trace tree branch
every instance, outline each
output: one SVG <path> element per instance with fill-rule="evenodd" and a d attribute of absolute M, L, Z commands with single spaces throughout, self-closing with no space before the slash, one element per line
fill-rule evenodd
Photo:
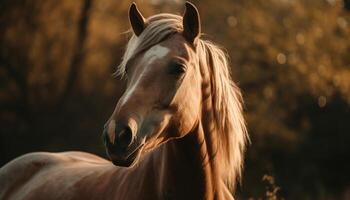
<path fill-rule="evenodd" d="M 75 49 L 73 52 L 73 55 L 69 66 L 69 70 L 67 80 L 61 97 L 60 99 L 59 97 L 58 108 L 61 108 L 64 104 L 72 91 L 76 82 L 78 78 L 79 73 L 82 66 L 82 62 L 84 59 L 84 45 L 88 34 L 87 30 L 90 16 L 90 12 L 92 5 L 92 0 L 84 0 L 81 10 L 81 16 L 78 23 L 77 38 Z"/>

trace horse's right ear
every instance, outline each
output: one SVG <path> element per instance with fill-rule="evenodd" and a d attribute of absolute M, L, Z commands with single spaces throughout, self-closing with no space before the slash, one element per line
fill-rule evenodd
<path fill-rule="evenodd" d="M 145 19 L 140 12 L 137 7 L 135 2 L 130 6 L 129 11 L 129 18 L 131 26 L 136 36 L 138 36 L 142 33 L 145 28 Z"/>
<path fill-rule="evenodd" d="M 185 12 L 183 16 L 183 34 L 187 41 L 193 44 L 195 44 L 200 35 L 201 31 L 201 25 L 200 18 L 198 10 L 192 3 L 188 2 L 186 2 L 185 5 Z"/>

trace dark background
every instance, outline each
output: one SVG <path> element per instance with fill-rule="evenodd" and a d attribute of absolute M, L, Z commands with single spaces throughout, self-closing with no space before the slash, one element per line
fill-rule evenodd
<path fill-rule="evenodd" d="M 239 199 L 350 199 L 350 18 L 350 1 L 330 0 L 218 0 L 193 1 L 200 9 L 204 37 L 224 46 L 231 58 L 233 77 L 243 91 L 245 102 L 245 114 L 252 142 L 247 151 L 244 177 L 238 191 Z M 122 80 L 112 78 L 112 74 L 120 61 L 128 36 L 125 32 L 129 27 L 127 13 L 130 2 L 117 0 L 0 0 L 0 166 L 19 155 L 34 151 L 48 151 L 83 150 L 105 156 L 100 134 L 105 121 L 109 118 L 124 87 Z M 160 12 L 183 13 L 183 0 L 139 0 L 138 5 L 146 17 Z"/>

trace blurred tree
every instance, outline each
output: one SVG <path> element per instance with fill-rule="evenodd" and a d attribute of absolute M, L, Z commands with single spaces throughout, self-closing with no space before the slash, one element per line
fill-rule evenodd
<path fill-rule="evenodd" d="M 111 77 L 116 62 L 115 57 L 120 58 L 121 50 L 115 51 L 120 37 L 109 38 L 108 34 L 103 33 L 105 29 L 98 27 L 91 32 L 92 20 L 92 16 L 107 11 L 94 8 L 93 0 L 71 1 L 34 1 L 30 0 L 22 1 L 5 1 L 0 7 L 0 45 L 0 106 L 1 110 L 0 115 L 0 163 L 3 164 L 14 157 L 29 151 L 40 150 L 56 150 L 60 145 L 63 149 L 70 149 L 78 144 L 84 149 L 91 149 L 92 143 L 94 153 L 103 152 L 102 144 L 98 143 L 100 130 L 114 105 L 116 99 L 122 88 L 122 83 L 118 81 L 113 81 Z M 109 45 L 91 46 L 91 41 L 101 42 L 106 39 Z M 121 9 L 126 16 L 127 6 L 113 5 L 110 9 Z M 115 20 L 115 16 L 107 15 L 109 20 L 99 19 L 98 23 Z M 97 53 L 105 51 L 109 53 L 100 55 Z M 89 82 L 81 82 L 87 78 Z M 115 31 L 114 35 L 118 35 L 118 31 Z M 90 60 L 96 56 L 97 60 Z M 90 124 L 89 120 L 96 122 Z M 96 70 L 91 74 L 91 69 Z M 115 28 L 119 28 L 117 22 Z M 97 37 L 96 32 L 101 33 Z M 92 95 L 93 92 L 100 95 Z M 109 58 L 109 54 L 114 56 Z"/>
<path fill-rule="evenodd" d="M 80 70 L 85 55 L 84 50 L 84 46 L 87 35 L 88 34 L 87 29 L 89 21 L 90 16 L 90 12 L 92 4 L 92 0 L 84 0 L 81 10 L 81 15 L 78 24 L 78 29 L 76 38 L 77 38 L 73 56 L 69 65 L 69 70 L 67 80 L 64 87 L 62 95 L 59 99 L 60 102 L 57 106 L 58 109 L 62 109 L 61 108 L 68 96 L 71 92 L 74 85 L 75 81 L 77 81 L 79 73 L 81 73 Z"/>
<path fill-rule="evenodd" d="M 344 5 L 345 9 L 350 10 L 350 0 L 344 0 Z"/>

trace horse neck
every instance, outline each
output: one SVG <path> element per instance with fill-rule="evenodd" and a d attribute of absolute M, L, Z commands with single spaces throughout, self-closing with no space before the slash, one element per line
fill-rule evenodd
<path fill-rule="evenodd" d="M 221 180 L 218 165 L 215 161 L 215 157 L 217 150 L 217 141 L 215 137 L 215 127 L 213 123 L 213 113 L 211 109 L 211 100 L 204 100 L 201 120 L 191 133 L 188 134 L 183 138 L 170 141 L 161 147 L 161 156 L 157 155 L 161 160 L 159 188 L 164 194 L 166 196 L 172 196 L 176 193 L 177 197 L 183 199 L 177 188 L 182 188 L 180 189 L 186 199 L 223 199 L 222 188 L 223 184 Z"/>

